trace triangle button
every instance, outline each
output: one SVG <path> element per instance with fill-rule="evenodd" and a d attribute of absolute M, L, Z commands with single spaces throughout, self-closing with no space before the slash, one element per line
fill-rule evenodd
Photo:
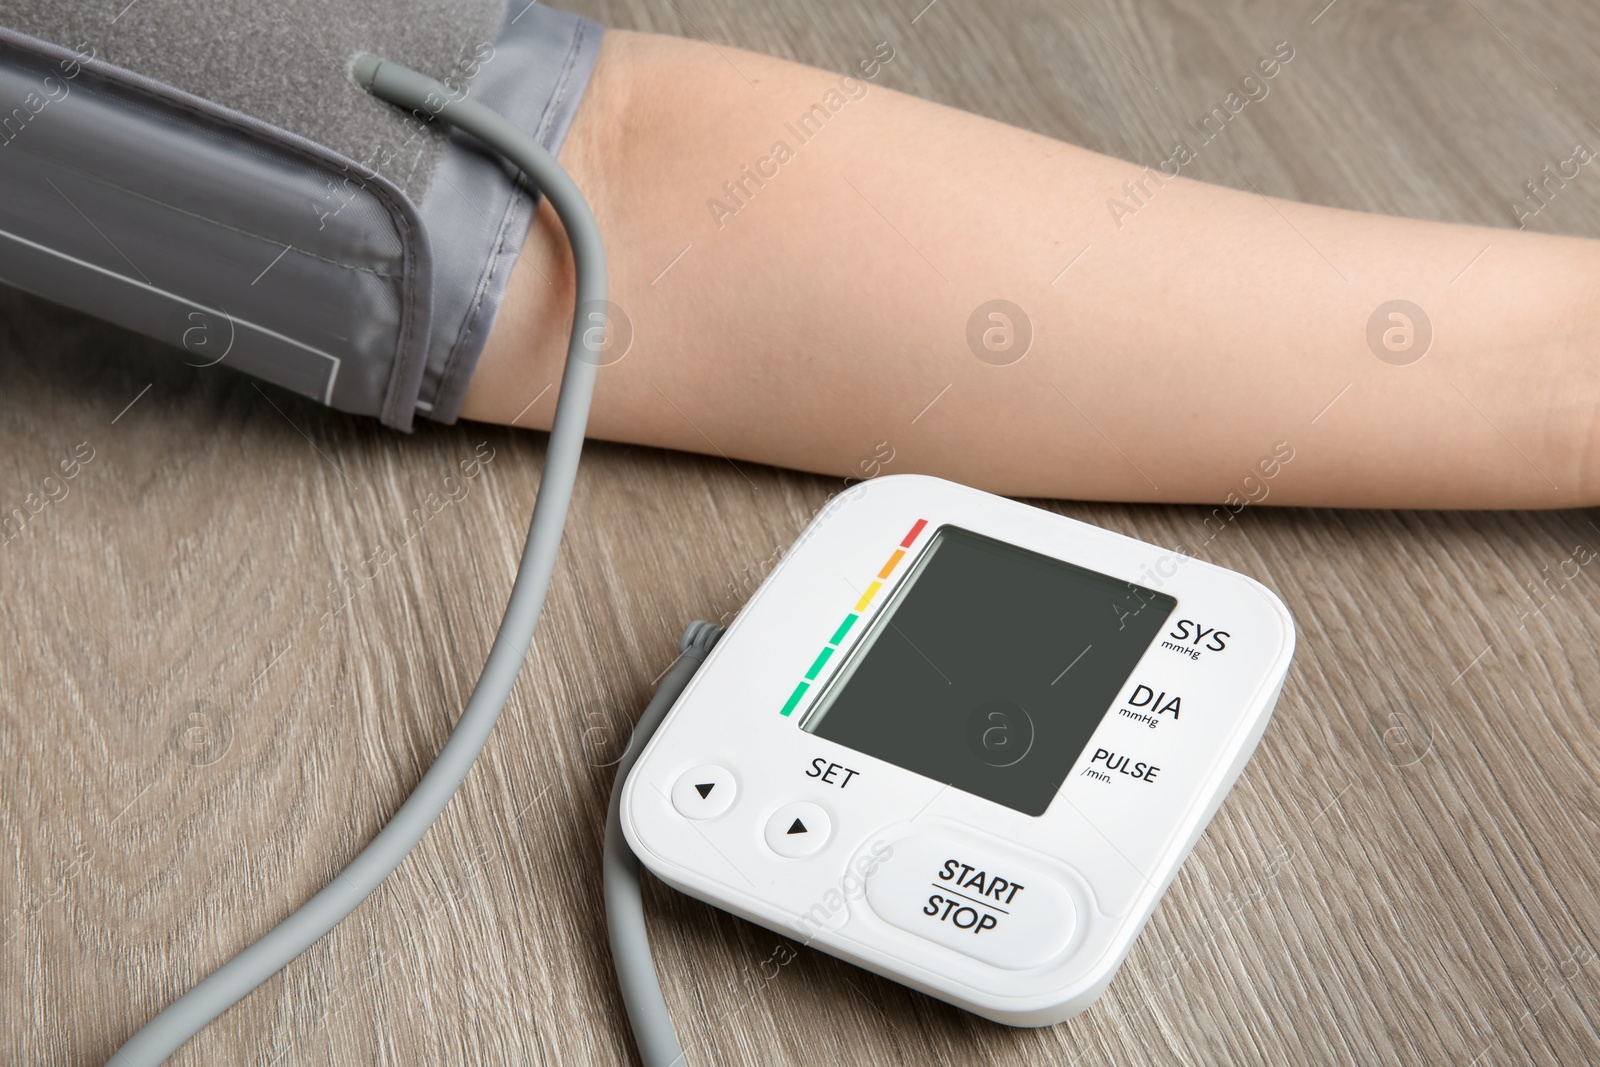
<path fill-rule="evenodd" d="M 811 801 L 794 801 L 780 807 L 769 815 L 763 831 L 764 840 L 768 848 L 778 856 L 790 859 L 797 859 L 814 855 L 826 848 L 833 834 L 832 820 L 826 809 Z"/>
<path fill-rule="evenodd" d="M 723 815 L 733 806 L 740 792 L 738 781 L 729 769 L 713 764 L 704 764 L 691 767 L 681 773 L 674 781 L 670 793 L 670 801 L 677 813 L 687 819 L 696 820 L 714 819 Z"/>

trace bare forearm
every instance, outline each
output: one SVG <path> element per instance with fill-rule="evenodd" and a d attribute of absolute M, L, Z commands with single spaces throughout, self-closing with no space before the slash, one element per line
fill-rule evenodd
<path fill-rule="evenodd" d="M 1570 506 L 1600 499 L 1587 459 L 1595 443 L 1597 251 L 1593 242 L 1367 215 L 1287 202 L 1173 177 L 871 85 L 757 55 L 666 38 L 613 33 L 562 156 L 592 200 L 612 254 L 613 298 L 633 323 L 632 350 L 602 373 L 590 433 L 601 438 L 667 446 L 841 475 L 923 471 L 1012 495 L 1207 502 L 1259 494 L 1261 461 L 1274 459 L 1270 502 L 1394 506 Z M 547 428 L 554 392 L 522 410 L 557 375 L 570 311 L 570 272 L 559 230 L 547 212 L 535 228 L 467 400 L 466 416 Z M 1399 298 L 1424 310 L 1406 350 L 1405 320 L 1379 319 L 1377 355 L 1368 338 L 1375 310 Z M 1022 310 L 994 320 L 973 313 L 997 298 Z"/>

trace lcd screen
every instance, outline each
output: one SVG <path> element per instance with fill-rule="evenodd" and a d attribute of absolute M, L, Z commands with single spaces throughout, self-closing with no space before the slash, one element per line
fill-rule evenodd
<path fill-rule="evenodd" d="M 807 714 L 801 729 L 919 774 L 1033 816 L 1043 814 L 1102 719 L 1177 603 L 1171 596 L 956 527 L 942 526 Z"/>

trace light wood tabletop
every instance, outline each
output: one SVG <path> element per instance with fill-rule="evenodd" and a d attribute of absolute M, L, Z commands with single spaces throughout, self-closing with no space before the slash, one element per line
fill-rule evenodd
<path fill-rule="evenodd" d="M 320 888 L 392 813 L 440 748 L 482 663 L 510 581 L 542 465 L 545 435 L 465 423 L 403 435 L 230 373 L 192 369 L 165 347 L 8 290 L 0 294 L 0 510 L 10 510 L 66 458 L 78 473 L 0 552 L 0 1063 L 96 1064 L 157 1010 Z M 1591 512 L 1423 513 L 1250 508 L 1208 527 L 1211 508 L 1033 503 L 1243 571 L 1277 591 L 1298 621 L 1299 648 L 1274 719 L 1254 759 L 1160 905 L 1103 1000 L 1065 1025 L 1029 1030 L 991 1024 L 647 881 L 646 918 L 689 1064 L 1580 1063 L 1600 1061 L 1599 880 L 1600 522 Z M 728 620 L 840 480 L 709 457 L 598 443 L 587 449 L 558 570 L 530 660 L 479 765 L 421 846 L 349 920 L 182 1049 L 180 1064 L 634 1063 L 606 945 L 599 853 L 613 761 L 690 619 Z M 575 5 L 602 22 L 761 50 L 842 72 L 881 40 L 897 50 L 879 82 L 1140 163 L 1153 163 L 1281 40 L 1296 58 L 1197 163 L 1197 177 L 1280 196 L 1388 213 L 1512 227 L 1523 183 L 1600 134 L 1600 8 L 1570 0 L 1294 0 L 1113 2 L 611 0 Z M 1600 238 L 1600 177 L 1585 171 L 1527 225 Z"/>

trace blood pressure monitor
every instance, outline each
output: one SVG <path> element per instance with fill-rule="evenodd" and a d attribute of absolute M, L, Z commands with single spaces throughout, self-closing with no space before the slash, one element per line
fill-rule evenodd
<path fill-rule="evenodd" d="M 985 1017 L 1012 1025 L 1051 1025 L 1084 1010 L 1104 991 L 1170 881 L 1244 766 L 1270 717 L 1291 660 L 1295 627 L 1281 601 L 1255 580 L 1196 559 L 938 478 L 883 476 L 845 491 L 815 518 L 731 624 L 644 750 L 624 787 L 620 817 L 628 843 L 653 874 L 683 892 Z"/>

